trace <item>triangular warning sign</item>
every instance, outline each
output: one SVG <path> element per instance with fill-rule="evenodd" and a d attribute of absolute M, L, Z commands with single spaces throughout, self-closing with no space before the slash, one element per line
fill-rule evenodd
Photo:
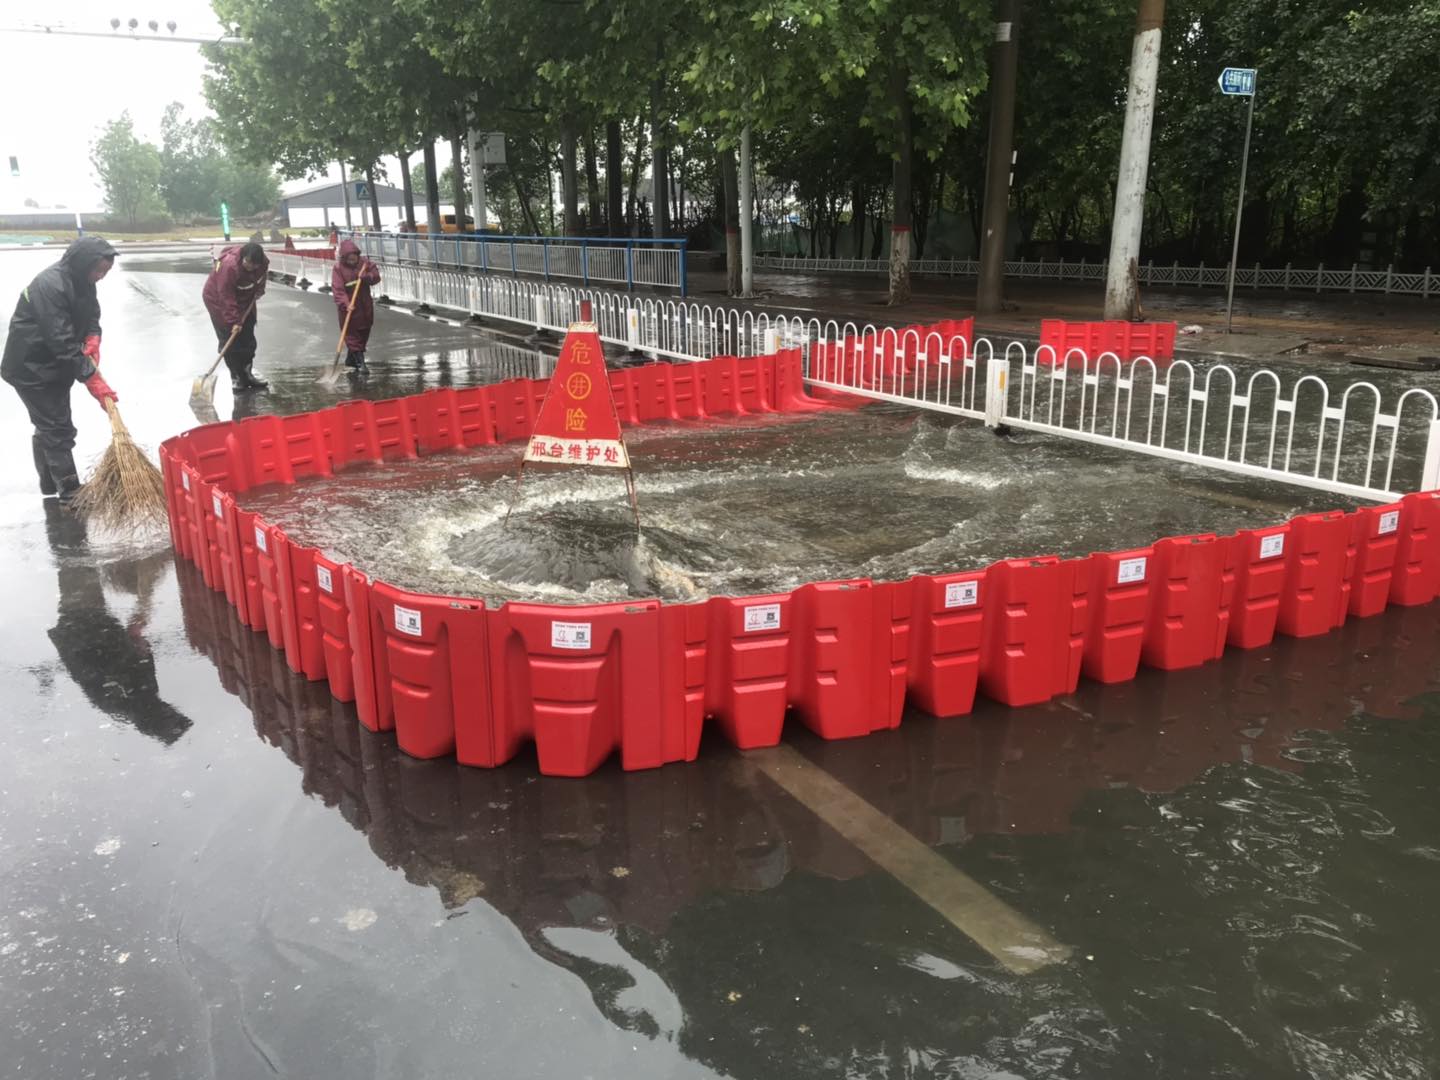
<path fill-rule="evenodd" d="M 621 433 L 597 327 L 593 322 L 571 323 L 524 457 L 524 462 L 628 468 L 630 463 Z"/>

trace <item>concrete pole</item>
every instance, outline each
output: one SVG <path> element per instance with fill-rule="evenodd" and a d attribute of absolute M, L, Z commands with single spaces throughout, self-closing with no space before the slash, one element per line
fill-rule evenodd
<path fill-rule="evenodd" d="M 1105 319 L 1130 319 L 1139 312 L 1138 283 L 1138 258 L 1144 220 L 1144 207 L 1164 13 L 1164 0 L 1140 0 L 1132 51 L 1129 85 L 1115 200 L 1104 310 Z"/>
<path fill-rule="evenodd" d="M 741 296 L 746 298 L 753 297 L 753 262 L 754 252 L 753 233 L 754 211 L 752 163 L 752 129 L 747 123 L 742 130 L 740 146 L 739 185 L 741 252 Z"/>
<path fill-rule="evenodd" d="M 1234 283 L 1237 264 L 1244 205 L 1250 143 L 1256 94 L 1252 91 L 1249 96 L 1239 188 L 1231 259 L 1227 279 L 1226 334 L 1232 333 Z"/>
<path fill-rule="evenodd" d="M 485 227 L 485 207 L 486 199 L 484 151 L 485 147 L 485 133 L 472 126 L 468 131 L 468 149 L 471 171 L 471 192 L 475 225 L 477 230 L 483 231 Z"/>
<path fill-rule="evenodd" d="M 976 312 L 980 316 L 999 313 L 1002 309 L 1005 250 L 1008 230 L 1009 200 L 1012 178 L 1013 134 L 1018 56 L 1018 28 L 1021 0 L 998 0 L 996 29 L 991 64 L 991 104 L 985 196 L 980 243 Z"/>

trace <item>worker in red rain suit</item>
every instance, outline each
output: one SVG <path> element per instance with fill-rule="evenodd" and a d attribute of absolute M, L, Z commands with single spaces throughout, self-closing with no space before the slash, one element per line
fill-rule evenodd
<path fill-rule="evenodd" d="M 337 260 L 332 271 L 331 286 L 332 296 L 336 304 L 338 322 L 345 331 L 346 365 L 357 373 L 365 372 L 365 352 L 374 320 L 374 302 L 371 289 L 382 280 L 378 267 L 363 257 L 357 244 L 353 240 L 345 239 L 339 246 Z"/>
<path fill-rule="evenodd" d="M 262 245 L 253 242 L 223 250 L 205 283 L 202 297 L 221 347 L 230 341 L 232 332 L 236 335 L 225 354 L 225 361 L 231 373 L 233 391 L 268 390 L 269 384 L 255 375 L 252 370 L 256 348 L 255 329 L 257 313 L 255 306 L 265 290 L 269 263 Z"/>

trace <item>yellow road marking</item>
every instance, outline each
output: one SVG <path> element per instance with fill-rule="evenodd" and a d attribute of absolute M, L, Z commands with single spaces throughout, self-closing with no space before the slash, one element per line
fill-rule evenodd
<path fill-rule="evenodd" d="M 787 745 L 747 753 L 744 758 L 1012 972 L 1025 975 L 1069 957 L 1070 949 L 1064 946 L 824 770 Z"/>

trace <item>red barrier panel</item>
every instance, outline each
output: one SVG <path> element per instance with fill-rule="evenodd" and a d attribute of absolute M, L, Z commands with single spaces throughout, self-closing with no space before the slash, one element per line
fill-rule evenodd
<path fill-rule="evenodd" d="M 1387 505 L 1362 507 L 1351 515 L 1352 524 L 1347 553 L 1348 613 L 1358 617 L 1368 617 L 1381 613 L 1388 604 L 1399 545 L 1399 526 L 1403 511 L 1402 502 Z M 1342 614 L 1335 625 L 1345 622 Z"/>
<path fill-rule="evenodd" d="M 584 776 L 618 749 L 625 768 L 647 767 L 664 761 L 667 746 L 684 750 L 685 731 L 668 736 L 662 729 L 666 719 L 677 714 L 660 699 L 665 680 L 656 670 L 662 665 L 660 604 L 652 601 L 574 607 L 560 607 L 509 603 L 489 614 L 489 643 L 495 761 L 508 760 L 525 734 L 533 734 L 542 773 L 549 775 Z"/>
<path fill-rule="evenodd" d="M 765 413 L 772 412 L 770 389 L 773 378 L 773 357 L 753 356 L 736 360 L 736 394 L 737 408 L 743 413 Z"/>
<path fill-rule="evenodd" d="M 708 416 L 728 416 L 741 415 L 745 410 L 740 406 L 739 389 L 738 359 L 733 356 L 715 358 L 704 366 L 701 372 L 701 387 L 703 407 Z"/>
<path fill-rule="evenodd" d="M 311 682 L 326 678 L 327 671 L 317 589 L 315 559 L 318 551 L 310 546 L 290 542 L 288 568 L 284 576 L 293 596 L 293 634 L 286 642 L 286 660 L 292 670 L 302 674 Z"/>
<path fill-rule="evenodd" d="M 900 709 L 894 707 L 891 686 L 897 652 L 905 646 L 904 631 L 908 630 L 908 603 L 903 603 L 902 633 L 892 636 L 892 592 L 877 590 L 869 579 L 807 584 L 793 594 L 794 627 L 789 662 L 789 699 L 799 719 L 810 729 L 825 739 L 851 738 L 899 724 Z M 900 680 L 903 688 L 905 652 L 898 656 Z"/>
<path fill-rule="evenodd" d="M 465 447 L 495 444 L 496 440 L 488 394 L 488 386 L 478 386 L 454 391 L 455 411 L 455 422 L 460 434 L 460 443 Z"/>
<path fill-rule="evenodd" d="M 1141 655 L 1146 665 L 1164 670 L 1178 670 L 1202 665 L 1221 656 L 1228 633 L 1234 575 L 1229 556 L 1230 539 L 1206 534 L 1159 540 L 1155 545 L 1153 598 Z"/>
<path fill-rule="evenodd" d="M 1391 583 L 1390 602 L 1401 606 L 1412 606 L 1432 602 L 1440 592 L 1440 492 L 1425 492 L 1406 495 L 1403 499 L 1395 568 Z"/>
<path fill-rule="evenodd" d="M 706 708 L 727 738 L 741 750 L 776 745 L 779 741 L 787 705 L 789 670 L 789 648 L 794 615 L 792 595 L 787 593 L 738 598 L 715 597 L 710 602 Z"/>
<path fill-rule="evenodd" d="M 284 597 L 278 566 L 289 560 L 288 543 L 282 530 L 275 529 L 257 515 L 254 519 L 255 552 L 260 599 L 264 614 L 264 628 L 272 647 L 281 650 L 285 648 L 286 638 L 285 623 L 293 605 Z"/>
<path fill-rule="evenodd" d="M 184 520 L 179 497 L 180 483 L 177 477 L 178 463 L 166 444 L 162 444 L 159 450 L 159 458 L 167 505 L 167 521 L 173 549 L 188 558 L 185 551 L 186 544 L 182 532 Z"/>
<path fill-rule="evenodd" d="M 1230 608 L 1227 643 L 1243 649 L 1252 649 L 1270 644 L 1275 633 L 1286 574 L 1285 550 L 1289 534 L 1288 524 L 1264 529 L 1242 530 L 1231 539 L 1229 560 L 1234 569 L 1234 595 Z"/>
<path fill-rule="evenodd" d="M 1082 662 L 1086 620 L 1088 577 L 1080 570 L 1084 560 L 1062 562 L 1053 555 L 1034 559 L 1005 560 L 991 565 L 986 574 L 990 610 L 981 661 L 979 689 L 988 696 L 1006 705 L 1033 705 L 1076 689 Z"/>
<path fill-rule="evenodd" d="M 1102 352 L 1113 352 L 1122 360 L 1130 360 L 1142 355 L 1157 360 L 1173 359 L 1176 330 L 1176 323 L 1132 323 L 1124 321 L 1096 322 L 1073 322 L 1056 319 L 1043 319 L 1041 323 L 1040 348 L 1049 347 L 1054 350 L 1057 361 L 1063 362 L 1071 349 L 1081 349 L 1094 361 Z"/>
<path fill-rule="evenodd" d="M 325 424 L 333 467 L 338 470 L 350 464 L 380 461 L 381 455 L 379 432 L 376 426 L 372 404 L 367 401 L 346 401 L 327 411 L 327 420 Z"/>
<path fill-rule="evenodd" d="M 517 441 L 528 438 L 533 428 L 542 401 L 538 398 L 531 380 L 512 379 L 489 386 L 489 398 L 493 413 L 494 428 L 499 442 Z M 536 380 L 541 388 L 541 397 L 543 397 L 544 380 Z"/>
<path fill-rule="evenodd" d="M 641 769 L 679 760 L 692 761 L 697 756 L 704 723 L 709 614 L 705 603 L 663 605 L 660 609 L 662 662 L 660 668 L 662 699 L 666 712 L 658 737 L 648 731 L 626 730 L 624 748 L 627 763 L 633 759 Z"/>
<path fill-rule="evenodd" d="M 312 556 L 316 606 L 325 674 L 333 696 L 340 701 L 355 701 L 357 696 L 357 681 L 349 615 L 347 574 L 354 574 L 347 565 L 336 563 L 315 550 Z M 307 675 L 310 662 L 307 655 Z"/>
<path fill-rule="evenodd" d="M 466 445 L 460 423 L 458 394 L 454 389 L 442 388 L 426 392 L 414 398 L 416 422 L 415 427 L 419 450 L 424 453 L 431 454 L 446 450 L 458 449 Z"/>
<path fill-rule="evenodd" d="M 283 450 L 292 478 L 297 479 L 306 476 L 328 476 L 333 474 L 320 411 L 282 417 Z"/>
<path fill-rule="evenodd" d="M 205 584 L 213 590 L 222 591 L 224 587 L 219 546 L 220 540 L 217 524 L 217 516 L 214 512 L 214 494 L 218 489 L 202 480 L 195 478 L 192 472 L 191 479 L 189 515 L 192 522 L 192 529 L 195 539 L 195 553 L 193 561 L 201 571 Z"/>
<path fill-rule="evenodd" d="M 388 698 L 398 745 L 406 753 L 419 759 L 450 755 L 455 749 L 458 724 L 489 721 L 485 608 L 482 602 L 406 592 L 376 581 L 371 588 L 372 617 L 380 638 L 376 641 L 377 701 Z M 386 694 L 379 694 L 379 680 L 385 679 Z"/>
<path fill-rule="evenodd" d="M 1291 637 L 1308 637 L 1323 634 L 1344 623 L 1347 608 L 1344 576 L 1351 525 L 1348 516 L 1338 511 L 1298 516 L 1290 522 L 1285 586 L 1282 590 L 1277 630 Z"/>
<path fill-rule="evenodd" d="M 417 456 L 416 440 L 411 419 L 409 400 L 401 398 L 370 402 L 382 460 L 399 460 L 412 459 Z"/>
<path fill-rule="evenodd" d="M 1153 594 L 1151 568 L 1155 556 L 1152 547 L 1117 553 L 1096 553 L 1088 559 L 1090 628 L 1086 638 L 1083 668 L 1084 675 L 1103 683 L 1123 682 L 1134 678 L 1139 664 Z"/>
<path fill-rule="evenodd" d="M 393 719 L 388 710 L 382 715 L 377 699 L 377 684 L 374 658 L 375 650 L 374 631 L 371 612 L 369 579 L 363 574 L 347 564 L 343 569 L 347 637 L 352 658 L 354 700 L 359 722 L 371 731 L 389 730 Z M 331 654 L 327 648 L 327 663 Z"/>
<path fill-rule="evenodd" d="M 233 495 L 221 492 L 217 487 L 211 487 L 212 512 L 215 516 L 213 527 L 219 557 L 220 585 L 227 599 L 235 609 L 242 623 L 248 624 L 244 570 L 238 531 L 236 506 Z"/>
<path fill-rule="evenodd" d="M 272 483 L 283 484 L 293 483 L 295 477 L 290 465 L 284 419 L 276 414 L 246 418 L 239 423 L 240 455 L 249 478 L 248 487 Z"/>
<path fill-rule="evenodd" d="M 985 570 L 940 576 L 918 576 L 913 579 L 912 594 L 914 616 L 910 639 L 911 649 L 907 671 L 909 697 L 916 706 L 935 716 L 944 718 L 965 715 L 972 710 L 978 680 L 987 608 Z"/>
<path fill-rule="evenodd" d="M 673 365 L 663 365 L 668 386 L 670 415 L 677 419 L 705 419 L 704 396 L 700 373 L 701 364 L 677 364 Z M 639 372 L 647 369 L 635 369 L 638 378 Z"/>

